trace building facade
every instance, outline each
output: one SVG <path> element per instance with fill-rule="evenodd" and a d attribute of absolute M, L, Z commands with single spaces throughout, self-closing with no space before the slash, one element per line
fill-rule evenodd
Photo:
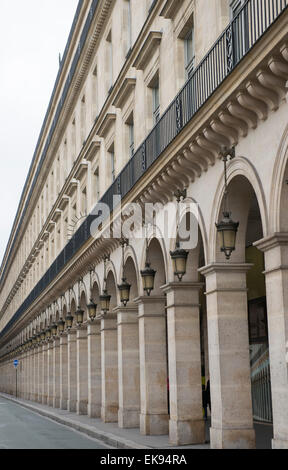
<path fill-rule="evenodd" d="M 211 448 L 255 448 L 254 419 L 273 424 L 273 448 L 288 448 L 288 224 L 287 209 L 288 187 L 288 112 L 287 93 L 288 67 L 288 0 L 84 0 L 79 3 L 1 267 L 0 292 L 0 391 L 109 422 L 118 422 L 119 428 L 138 428 L 143 435 L 169 435 L 171 445 L 200 444 L 206 440 L 202 403 L 202 384 L 210 380 L 212 406 L 210 436 Z M 193 224 L 196 242 L 186 250 L 187 262 L 184 277 L 176 276 L 171 254 L 177 246 L 179 228 Z M 223 210 L 239 223 L 234 250 L 226 256 L 218 233 Z M 147 206 L 156 214 L 164 214 L 173 201 L 178 209 L 169 235 L 158 222 L 142 223 Z M 134 237 L 123 236 L 123 222 L 133 227 Z M 17 390 L 13 360 L 19 360 Z M 142 281 L 155 281 L 150 292 Z M 131 294 L 123 299 L 128 282 Z"/>

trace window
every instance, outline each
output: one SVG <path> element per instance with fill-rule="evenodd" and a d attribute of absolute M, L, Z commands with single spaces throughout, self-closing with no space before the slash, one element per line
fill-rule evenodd
<path fill-rule="evenodd" d="M 132 46 L 132 23 L 131 6 L 131 0 L 125 0 L 127 3 L 127 10 L 128 28 L 128 52 L 129 52 Z"/>
<path fill-rule="evenodd" d="M 233 51 L 233 65 L 236 65 L 241 59 L 248 49 L 249 47 L 248 9 L 246 7 L 242 8 L 246 0 L 233 0 L 230 4 L 230 12 L 231 20 L 236 19 L 232 23 L 232 29 Z"/>
<path fill-rule="evenodd" d="M 112 38 L 112 34 L 111 29 L 106 39 L 107 45 L 107 60 L 106 64 L 107 68 L 108 88 L 108 91 L 109 93 L 113 85 L 113 53 Z"/>
<path fill-rule="evenodd" d="M 152 108 L 153 114 L 153 123 L 154 125 L 159 121 L 160 117 L 160 104 L 159 85 L 159 79 L 157 79 L 157 81 L 153 87 L 152 88 L 152 104 L 153 110 Z"/>
<path fill-rule="evenodd" d="M 230 3 L 231 13 L 231 19 L 235 18 L 236 16 L 239 12 L 242 6 L 243 6 L 244 0 L 234 0 Z"/>
<path fill-rule="evenodd" d="M 100 193 L 99 188 L 99 168 L 97 167 L 93 174 L 93 200 L 94 202 L 98 202 Z"/>
<path fill-rule="evenodd" d="M 194 69 L 195 61 L 194 40 L 194 27 L 192 27 L 189 31 L 187 35 L 184 40 L 185 54 L 185 63 L 186 75 L 186 79 L 190 78 L 191 75 Z"/>
<path fill-rule="evenodd" d="M 134 124 L 133 122 L 129 124 L 128 123 L 129 131 L 129 153 L 131 159 L 134 153 Z"/>
<path fill-rule="evenodd" d="M 115 180 L 116 175 L 115 172 L 115 159 L 114 146 L 114 142 L 109 149 L 108 152 L 108 157 L 110 161 L 111 180 L 113 183 Z"/>

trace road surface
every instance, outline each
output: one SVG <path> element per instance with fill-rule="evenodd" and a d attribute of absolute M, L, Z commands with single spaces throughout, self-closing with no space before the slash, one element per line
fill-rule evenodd
<path fill-rule="evenodd" d="M 30 411 L 19 405 L 0 397 L 0 450 L 3 449 L 108 449 L 105 445 L 99 441 L 91 438 L 70 428 Z"/>

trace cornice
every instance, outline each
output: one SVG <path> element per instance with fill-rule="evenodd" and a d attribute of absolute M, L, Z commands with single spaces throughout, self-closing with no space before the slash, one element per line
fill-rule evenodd
<path fill-rule="evenodd" d="M 136 85 L 136 78 L 126 78 L 123 82 L 123 84 L 121 85 L 117 95 L 116 96 L 112 104 L 114 107 L 122 109 L 124 103 L 130 95 L 134 90 Z"/>
<path fill-rule="evenodd" d="M 144 70 L 144 69 L 151 57 L 151 55 L 156 49 L 160 45 L 162 37 L 162 32 L 158 31 L 151 31 L 148 35 L 140 51 L 133 64 L 133 68 L 134 67 L 138 70 Z"/>
<path fill-rule="evenodd" d="M 167 19 L 173 19 L 175 16 L 177 12 L 177 11 L 181 6 L 181 4 L 179 4 L 179 0 L 167 0 L 163 8 L 160 13 L 160 16 L 162 16 Z"/>
<path fill-rule="evenodd" d="M 92 161 L 94 157 L 97 152 L 101 147 L 101 141 L 97 141 L 93 140 L 90 144 L 88 148 L 86 154 L 85 152 L 85 157 L 87 161 Z"/>
<path fill-rule="evenodd" d="M 116 120 L 116 114 L 114 113 L 107 113 L 104 118 L 98 130 L 98 133 L 99 137 L 103 137 L 104 138 L 108 133 L 111 128 L 112 125 L 115 124 Z"/>

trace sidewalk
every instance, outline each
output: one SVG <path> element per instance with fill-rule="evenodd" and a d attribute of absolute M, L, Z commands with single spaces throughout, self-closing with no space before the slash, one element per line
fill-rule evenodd
<path fill-rule="evenodd" d="M 103 442 L 111 448 L 126 449 L 211 449 L 208 442 L 209 436 L 209 426 L 208 421 L 206 427 L 206 439 L 207 443 L 203 445 L 185 446 L 176 447 L 169 445 L 169 440 L 168 435 L 164 436 L 144 436 L 140 434 L 139 429 L 120 429 L 116 423 L 104 423 L 99 419 L 90 418 L 87 416 L 80 416 L 75 413 L 63 410 L 51 408 L 51 407 L 22 399 L 17 399 L 9 395 L 0 393 L 0 397 L 14 402 L 30 410 L 50 419 L 84 433 Z"/>

